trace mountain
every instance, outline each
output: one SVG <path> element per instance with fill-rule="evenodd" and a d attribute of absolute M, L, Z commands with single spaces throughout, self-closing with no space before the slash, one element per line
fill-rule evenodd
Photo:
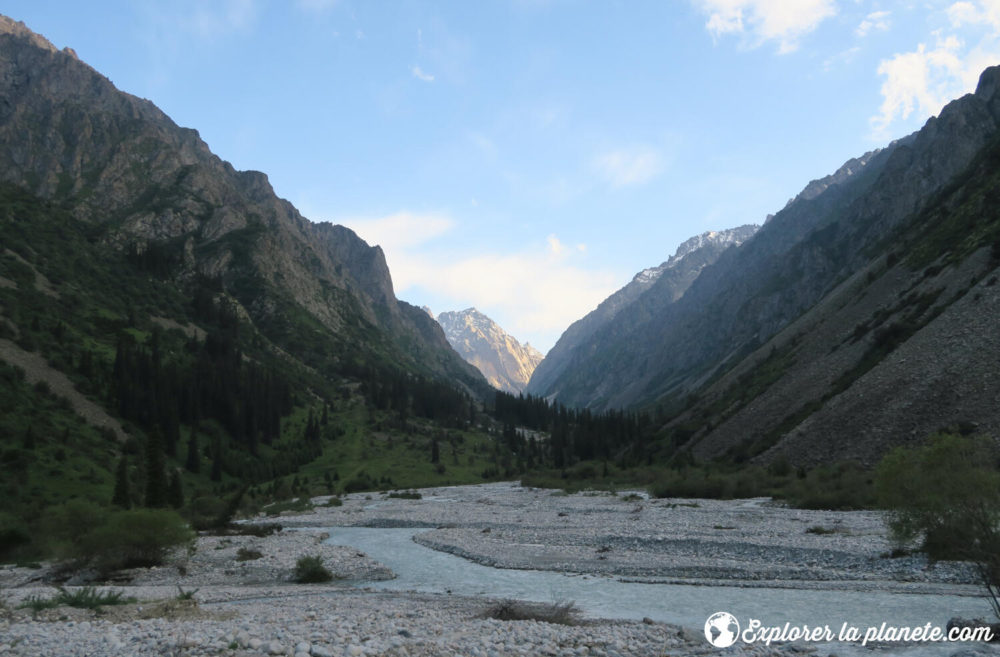
<path fill-rule="evenodd" d="M 447 339 L 458 354 L 478 369 L 492 386 L 498 389 L 515 394 L 523 392 L 534 371 L 544 356 L 529 344 L 522 345 L 491 319 L 474 308 L 469 308 L 463 311 L 443 312 L 436 318 L 443 328 Z"/>
<path fill-rule="evenodd" d="M 1000 220 L 995 213 L 999 166 L 1000 67 L 983 72 L 976 91 L 952 102 L 918 132 L 847 163 L 832 176 L 811 183 L 749 239 L 706 265 L 678 299 L 658 281 L 638 297 L 652 310 L 644 315 L 637 300 L 618 313 L 552 380 L 533 381 L 528 390 L 552 396 L 566 404 L 601 409 L 621 407 L 657 408 L 665 419 L 663 452 L 688 451 L 697 458 L 782 459 L 805 466 L 850 458 L 870 465 L 892 445 L 912 443 L 941 428 L 1000 432 L 996 397 L 1000 374 L 992 354 L 997 353 L 997 266 L 1000 262 Z"/>
<path fill-rule="evenodd" d="M 148 472 L 142 458 L 162 452 L 165 466 L 182 474 L 188 491 L 209 496 L 269 481 L 289 495 L 284 477 L 311 475 L 319 490 L 333 491 L 335 471 L 354 489 L 390 485 L 395 476 L 410 484 L 478 481 L 491 464 L 471 452 L 493 439 L 471 426 L 480 400 L 493 395 L 483 376 L 453 351 L 439 325 L 422 310 L 396 299 L 383 252 L 343 226 L 307 221 L 289 202 L 277 196 L 263 173 L 237 170 L 211 152 L 195 130 L 180 127 L 150 102 L 122 92 L 68 49 L 61 51 L 22 24 L 0 15 L 0 452 L 0 510 L 35 519 L 45 507 L 75 495 L 108 504 L 118 457 L 137 491 Z M 431 462 L 432 445 L 447 434 L 461 469 Z M 384 431 L 398 431 L 413 437 L 404 442 L 386 440 Z"/>
<path fill-rule="evenodd" d="M 157 259 L 159 269 L 179 284 L 206 278 L 217 283 L 266 334 L 283 348 L 313 362 L 294 332 L 322 331 L 332 353 L 327 365 L 335 368 L 362 352 L 373 359 L 458 383 L 471 390 L 482 384 L 478 374 L 453 354 L 439 329 L 422 311 L 396 299 L 382 249 L 369 246 L 346 227 L 306 221 L 290 203 L 276 196 L 264 173 L 237 170 L 211 153 L 196 131 L 179 127 L 151 103 L 119 91 L 107 79 L 77 59 L 71 50 L 60 51 L 22 24 L 0 17 L 0 87 L 4 99 L 0 110 L 0 178 L 40 198 L 68 206 L 74 218 L 92 227 L 103 245 Z M 313 327 L 294 326 L 293 315 L 300 314 Z"/>
<path fill-rule="evenodd" d="M 635 326 L 657 313 L 662 306 L 671 304 L 681 297 L 706 266 L 716 261 L 726 249 L 738 246 L 755 234 L 760 226 L 746 225 L 734 229 L 707 232 L 689 239 L 680 245 L 670 258 L 658 266 L 642 270 L 625 286 L 611 295 L 593 311 L 569 327 L 535 370 L 527 387 L 527 392 L 538 396 L 564 398 L 563 385 L 569 381 L 562 376 L 568 371 L 572 372 L 625 327 Z M 584 376 L 594 376 L 589 370 Z"/>

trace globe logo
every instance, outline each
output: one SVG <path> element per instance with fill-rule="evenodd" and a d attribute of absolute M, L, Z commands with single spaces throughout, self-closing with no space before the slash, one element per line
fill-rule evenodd
<path fill-rule="evenodd" d="M 704 632 L 707 640 L 714 646 L 718 648 L 725 648 L 729 647 L 735 643 L 740 633 L 740 627 L 736 618 L 728 612 L 716 612 L 709 617 L 706 622 L 704 628 Z"/>

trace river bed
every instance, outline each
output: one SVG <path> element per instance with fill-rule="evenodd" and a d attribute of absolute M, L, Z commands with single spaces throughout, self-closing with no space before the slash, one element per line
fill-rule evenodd
<path fill-rule="evenodd" d="M 441 593 L 497 599 L 509 598 L 542 602 L 574 601 L 586 616 L 597 618 L 646 619 L 684 626 L 700 633 L 708 616 L 720 611 L 731 612 L 743 625 L 750 619 L 759 619 L 765 626 L 794 625 L 828 625 L 837 632 L 845 622 L 864 631 L 870 626 L 879 626 L 884 622 L 896 627 L 924 626 L 928 623 L 943 626 L 950 617 L 988 618 L 992 612 L 984 598 L 971 596 L 779 588 L 755 588 L 626 582 L 614 577 L 570 574 L 549 571 L 502 569 L 481 565 L 454 555 L 430 549 L 413 541 L 413 536 L 428 529 L 395 528 L 331 527 L 328 543 L 355 547 L 395 572 L 397 578 L 381 582 L 362 582 L 358 585 L 378 590 Z M 972 643 L 922 646 L 886 646 L 890 654 L 921 655 L 951 655 Z M 843 644 L 823 644 L 818 647 L 841 654 L 872 654 L 871 650 Z"/>

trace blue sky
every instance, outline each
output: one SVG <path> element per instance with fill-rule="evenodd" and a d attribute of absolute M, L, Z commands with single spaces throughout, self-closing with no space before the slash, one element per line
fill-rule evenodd
<path fill-rule="evenodd" d="M 1000 62 L 1000 0 L 881 2 L 874 0 L 436 1 L 278 0 L 71 1 L 3 0 L 0 10 L 64 47 L 68 46 L 123 90 L 152 100 L 180 125 L 196 128 L 215 153 L 238 168 L 265 171 L 276 191 L 313 220 L 343 223 L 385 249 L 398 297 L 438 312 L 476 306 L 518 337 L 546 351 L 567 327 L 642 269 L 663 262 L 684 239 L 702 232 L 762 221 L 813 179 L 832 173 L 844 161 L 917 129 L 949 99 L 973 90 L 981 69 Z"/>

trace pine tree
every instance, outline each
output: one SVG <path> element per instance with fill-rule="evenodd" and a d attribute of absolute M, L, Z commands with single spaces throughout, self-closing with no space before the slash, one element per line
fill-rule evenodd
<path fill-rule="evenodd" d="M 187 455 L 185 463 L 185 467 L 189 472 L 197 474 L 200 470 L 200 456 L 198 452 L 197 431 L 197 427 L 192 427 L 188 442 Z"/>
<path fill-rule="evenodd" d="M 131 494 L 128 476 L 128 468 L 127 455 L 122 454 L 117 467 L 115 484 L 112 501 L 113 505 L 126 509 L 131 508 Z"/>
<path fill-rule="evenodd" d="M 436 464 L 440 463 L 440 458 L 439 445 L 436 438 L 432 440 L 431 463 Z"/>
<path fill-rule="evenodd" d="M 175 469 L 171 473 L 168 494 L 168 500 L 171 507 L 179 509 L 184 506 L 184 496 L 181 477 L 179 470 Z"/>
<path fill-rule="evenodd" d="M 212 453 L 212 463 L 210 475 L 211 481 L 218 482 L 222 480 L 222 446 L 221 442 L 218 438 L 214 441 Z"/>
<path fill-rule="evenodd" d="M 29 425 L 24 435 L 23 442 L 23 448 L 26 450 L 31 451 L 35 449 L 36 445 L 36 439 L 33 430 L 32 426 Z"/>
<path fill-rule="evenodd" d="M 168 502 L 168 485 L 165 470 L 165 462 L 162 437 L 158 429 L 154 429 L 149 434 L 146 445 L 146 485 L 145 506 L 151 508 L 159 508 L 166 507 Z"/>

